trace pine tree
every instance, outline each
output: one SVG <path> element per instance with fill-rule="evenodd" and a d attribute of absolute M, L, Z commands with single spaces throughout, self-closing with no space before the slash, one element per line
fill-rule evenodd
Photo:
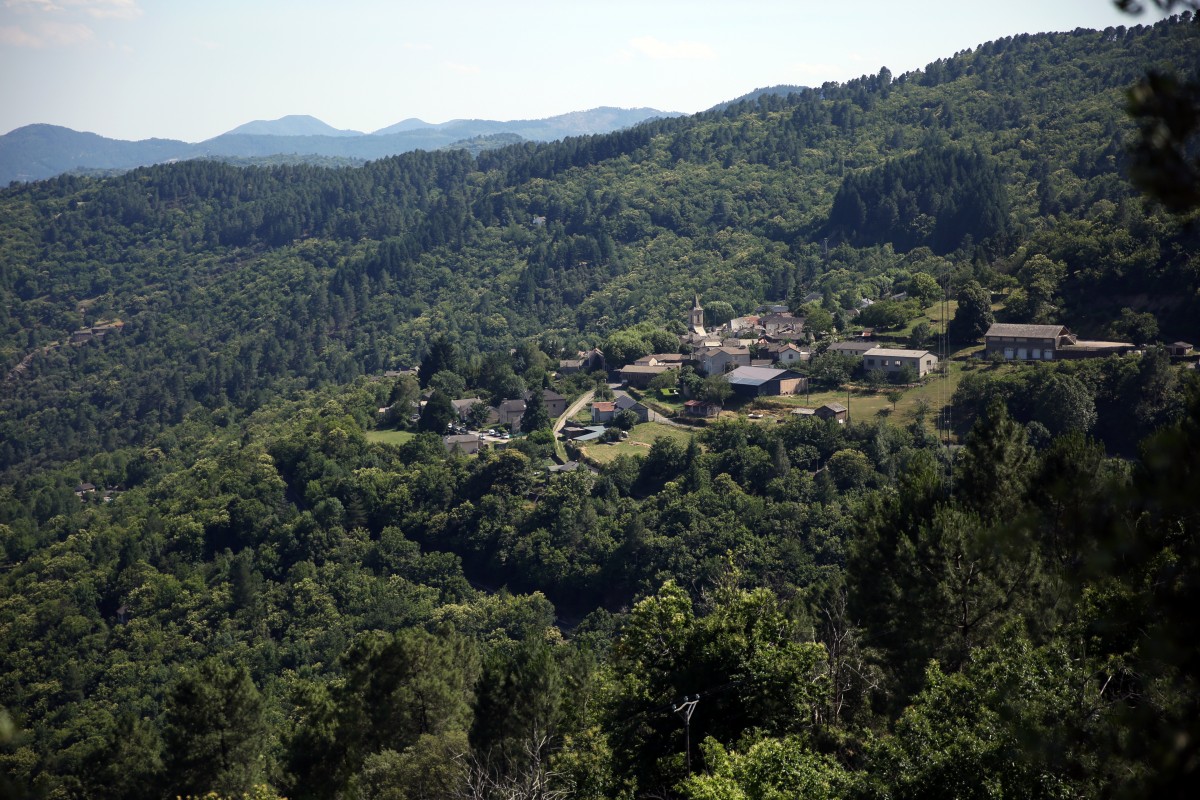
<path fill-rule="evenodd" d="M 526 403 L 526 407 L 521 419 L 520 427 L 523 432 L 530 433 L 539 430 L 552 427 L 552 422 L 546 408 L 542 391 L 535 389 L 529 393 Z"/>

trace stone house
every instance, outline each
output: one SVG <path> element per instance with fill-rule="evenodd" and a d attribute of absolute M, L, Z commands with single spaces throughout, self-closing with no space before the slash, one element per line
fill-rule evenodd
<path fill-rule="evenodd" d="M 616 413 L 616 405 L 614 401 L 595 401 L 592 405 L 591 411 L 593 423 L 603 423 L 610 422 L 614 417 Z"/>
<path fill-rule="evenodd" d="M 993 323 L 985 334 L 985 356 L 990 357 L 998 352 L 1007 360 L 1054 360 L 1058 351 L 1067 346 L 1074 345 L 1078 339 L 1063 325 L 1034 325 L 1003 323 Z"/>
<path fill-rule="evenodd" d="M 619 380 L 635 388 L 646 388 L 656 376 L 672 369 L 679 369 L 678 365 L 661 364 L 655 365 L 639 365 L 635 364 L 623 367 L 618 372 Z"/>
<path fill-rule="evenodd" d="M 877 369 L 889 374 L 897 372 L 907 367 L 912 368 L 919 377 L 923 377 L 930 372 L 936 370 L 938 363 L 938 357 L 928 351 L 923 351 L 875 347 L 863 353 L 864 362 L 863 367 L 868 370 Z"/>
<path fill-rule="evenodd" d="M 759 352 L 764 358 L 769 358 L 772 363 L 781 363 L 787 366 L 807 362 L 811 357 L 811 352 L 803 349 L 791 342 L 768 343 L 765 347 L 760 347 Z"/>
<path fill-rule="evenodd" d="M 699 372 L 707 376 L 724 374 L 734 368 L 751 365 L 751 357 L 748 347 L 734 347 L 723 346 L 702 349 L 698 354 Z"/>
<path fill-rule="evenodd" d="M 478 452 L 484 447 L 483 442 L 479 435 L 475 434 L 462 434 L 460 435 L 451 435 L 443 437 L 443 442 L 448 453 L 454 452 L 455 448 L 465 455 L 470 455 Z"/>

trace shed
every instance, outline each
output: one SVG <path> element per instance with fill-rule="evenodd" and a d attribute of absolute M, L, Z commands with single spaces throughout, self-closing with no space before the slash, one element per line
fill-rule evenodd
<path fill-rule="evenodd" d="M 848 418 L 848 408 L 840 403 L 834 402 L 830 402 L 818 407 L 814 412 L 817 417 L 826 420 L 835 420 L 839 423 L 845 423 Z"/>

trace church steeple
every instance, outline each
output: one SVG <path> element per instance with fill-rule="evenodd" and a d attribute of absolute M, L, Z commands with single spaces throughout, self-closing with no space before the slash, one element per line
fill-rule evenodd
<path fill-rule="evenodd" d="M 701 307 L 698 292 L 695 296 L 693 308 L 691 309 L 689 327 L 690 331 L 694 334 L 702 336 L 706 335 L 704 327 L 704 319 L 703 308 Z"/>

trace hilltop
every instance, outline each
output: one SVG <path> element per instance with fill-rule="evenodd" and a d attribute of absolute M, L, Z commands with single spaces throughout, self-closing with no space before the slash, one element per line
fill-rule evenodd
<path fill-rule="evenodd" d="M 316 164 L 324 157 L 371 160 L 419 149 L 434 150 L 460 141 L 507 134 L 534 141 L 550 141 L 569 136 L 608 133 L 646 120 L 680 115 L 648 108 L 630 109 L 602 107 L 536 120 L 454 120 L 436 125 L 411 118 L 368 134 L 335 128 L 309 115 L 293 115 L 274 120 L 255 120 L 197 144 L 159 138 L 135 142 L 115 140 L 58 126 L 28 125 L 0 136 L 0 186 L 13 181 L 35 181 L 68 172 L 131 169 L 140 166 L 198 158 L 265 158 L 278 155 L 307 156 Z"/>

